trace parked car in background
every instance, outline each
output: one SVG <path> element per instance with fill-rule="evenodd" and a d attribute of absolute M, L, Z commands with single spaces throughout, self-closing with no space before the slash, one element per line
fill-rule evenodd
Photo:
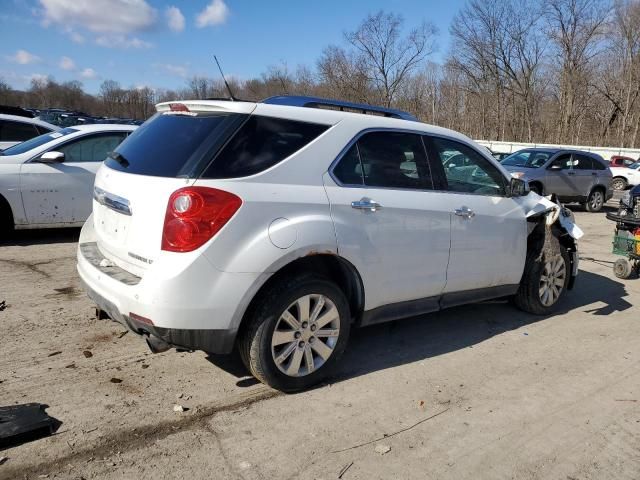
<path fill-rule="evenodd" d="M 513 296 L 517 306 L 534 314 L 549 314 L 572 284 L 578 268 L 577 244 L 560 223 L 547 230 L 545 212 L 558 212 L 558 206 L 527 190 L 525 182 L 512 177 L 486 150 L 457 132 L 420 123 L 406 112 L 309 97 L 275 97 L 259 103 L 199 100 L 158 104 L 158 112 L 112 153 L 96 175 L 92 215 L 81 230 L 78 251 L 78 273 L 89 295 L 106 315 L 145 337 L 154 353 L 177 347 L 226 354 L 237 348 L 252 375 L 273 387 L 288 391 L 300 390 L 321 381 L 337 364 L 347 342 L 351 325 L 364 326 L 491 298 Z"/>
<path fill-rule="evenodd" d="M 610 167 L 613 177 L 611 186 L 615 190 L 624 190 L 629 186 L 634 186 L 640 184 L 640 162 L 636 162 L 625 166 L 614 166 Z"/>
<path fill-rule="evenodd" d="M 596 212 L 601 210 L 605 202 L 613 196 L 611 185 L 612 173 L 604 159 L 598 154 L 576 150 L 531 148 L 518 151 L 506 158 L 501 163 L 514 177 L 523 179 L 527 181 L 531 190 L 542 195 L 556 194 L 561 202 L 568 203 L 577 202 L 583 205 L 587 211 Z"/>
<path fill-rule="evenodd" d="M 610 158 L 609 165 L 611 167 L 627 167 L 634 163 L 638 161 L 639 160 L 629 157 L 625 156 L 621 156 L 615 155 Z"/>
<path fill-rule="evenodd" d="M 84 222 L 91 212 L 94 177 L 103 160 L 137 127 L 121 125 L 88 125 L 68 128 L 36 137 L 0 152 L 0 233 L 15 229 L 79 226 Z"/>
<path fill-rule="evenodd" d="M 45 122 L 38 119 L 15 115 L 4 114 L 0 114 L 0 151 L 24 141 L 31 139 L 40 135 L 60 130 L 60 127 Z"/>

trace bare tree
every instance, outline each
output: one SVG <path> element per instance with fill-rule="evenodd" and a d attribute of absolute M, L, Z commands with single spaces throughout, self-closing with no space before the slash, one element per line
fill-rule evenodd
<path fill-rule="evenodd" d="M 399 88 L 416 67 L 434 50 L 434 40 L 436 33 L 436 27 L 429 23 L 423 22 L 417 27 L 411 30 L 406 36 L 402 36 L 403 18 L 399 15 L 381 11 L 368 16 L 355 31 L 346 33 L 345 38 L 359 53 L 364 64 L 369 78 L 375 88 L 380 91 L 381 96 L 386 106 L 391 105 Z"/>

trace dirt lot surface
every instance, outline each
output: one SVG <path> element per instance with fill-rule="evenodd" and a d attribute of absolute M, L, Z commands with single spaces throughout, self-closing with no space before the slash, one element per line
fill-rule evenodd
<path fill-rule="evenodd" d="M 54 436 L 0 451 L 0 478 L 138 479 L 337 479 L 425 479 L 640 479 L 640 336 L 640 280 L 619 281 L 612 274 L 610 247 L 613 224 L 600 215 L 576 211 L 577 221 L 587 234 L 580 244 L 582 263 L 576 288 L 565 297 L 558 315 L 540 318 L 525 314 L 502 302 L 461 307 L 413 319 L 354 331 L 341 369 L 331 383 L 301 394 L 285 395 L 253 382 L 236 357 L 209 358 L 203 353 L 149 353 L 143 341 L 114 322 L 95 320 L 92 304 L 81 291 L 75 269 L 76 231 L 22 233 L 0 247 L 0 297 L 9 307 L 0 312 L 0 405 L 33 402 L 49 404 L 48 413 L 63 422 Z M 175 403 L 189 409 L 181 414 L 173 411 Z"/>

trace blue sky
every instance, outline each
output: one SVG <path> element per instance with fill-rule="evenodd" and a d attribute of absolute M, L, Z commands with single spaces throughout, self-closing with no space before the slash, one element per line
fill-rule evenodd
<path fill-rule="evenodd" d="M 330 0 L 303 1 L 193 0 L 0 0 L 0 77 L 15 88 L 27 88 L 32 77 L 51 75 L 58 81 L 81 80 L 87 91 L 96 92 L 104 79 L 118 80 L 124 87 L 143 85 L 164 88 L 181 88 L 190 75 L 218 75 L 210 55 L 217 54 L 226 74 L 246 79 L 259 75 L 270 65 L 285 63 L 293 70 L 300 64 L 313 66 L 326 45 L 341 43 L 344 30 L 353 30 L 366 15 L 382 9 L 403 15 L 407 28 L 424 20 L 433 22 L 439 30 L 437 51 L 431 60 L 440 61 L 448 47 L 448 29 L 452 18 L 465 0 L 451 0 L 445 3 L 431 0 L 355 0 L 350 2 Z"/>

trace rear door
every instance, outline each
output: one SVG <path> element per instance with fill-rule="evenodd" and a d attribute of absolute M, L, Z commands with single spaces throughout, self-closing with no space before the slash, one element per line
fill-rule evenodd
<path fill-rule="evenodd" d="M 424 136 L 427 143 L 431 168 L 437 183 L 440 193 L 435 194 L 429 204 L 430 208 L 451 215 L 451 246 L 443 301 L 444 305 L 461 303 L 483 297 L 486 290 L 494 291 L 494 287 L 517 285 L 521 278 L 525 261 L 527 229 L 524 210 L 517 199 L 506 197 L 507 178 L 489 160 L 469 146 L 451 139 L 432 136 Z M 464 157 L 465 169 L 448 168 L 448 159 L 454 156 Z M 468 292 L 461 295 L 453 295 L 461 292 Z"/>
<path fill-rule="evenodd" d="M 437 303 L 445 284 L 450 240 L 450 214 L 437 202 L 421 136 L 417 134 L 389 131 L 377 131 L 364 134 L 344 153 L 335 165 L 330 176 L 325 175 L 325 186 L 331 205 L 331 213 L 335 224 L 339 254 L 351 262 L 361 272 L 366 291 L 364 308 L 369 311 L 379 306 L 420 299 L 427 299 L 418 310 L 426 311 L 437 308 Z M 405 308 L 407 314 L 419 313 Z"/>
<path fill-rule="evenodd" d="M 77 224 L 85 221 L 91 213 L 93 185 L 96 172 L 108 153 L 114 150 L 126 137 L 128 132 L 104 132 L 89 134 L 76 138 L 56 147 L 52 147 L 49 151 L 57 151 L 64 154 L 64 162 L 49 164 L 41 163 L 37 160 L 42 154 L 23 165 L 21 169 L 21 192 L 27 219 L 30 224 L 44 225 L 61 223 L 70 224 Z"/>

